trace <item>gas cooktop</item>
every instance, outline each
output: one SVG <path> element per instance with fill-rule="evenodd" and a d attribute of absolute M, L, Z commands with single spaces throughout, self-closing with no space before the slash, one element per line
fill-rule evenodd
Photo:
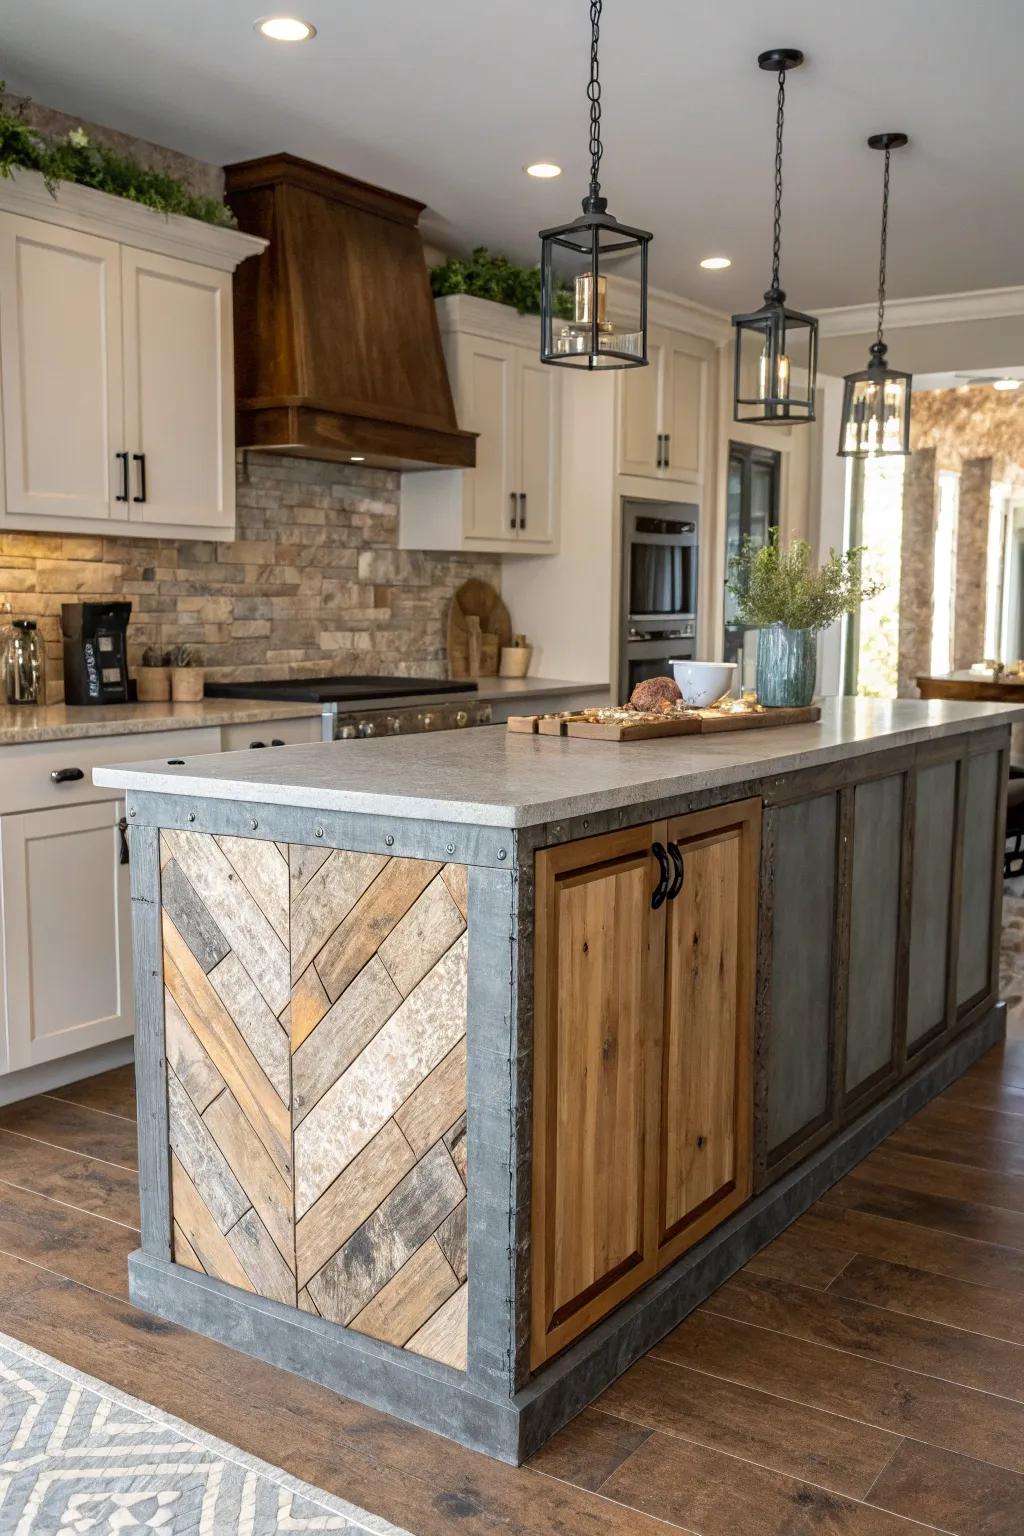
<path fill-rule="evenodd" d="M 351 676 L 303 678 L 230 683 L 206 683 L 205 696 L 294 702 L 339 703 L 408 698 L 426 695 L 449 695 L 476 692 L 476 681 L 427 678 L 355 675 Z"/>

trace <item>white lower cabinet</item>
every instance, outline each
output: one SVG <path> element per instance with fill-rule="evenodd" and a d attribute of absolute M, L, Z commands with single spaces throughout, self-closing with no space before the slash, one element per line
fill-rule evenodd
<path fill-rule="evenodd" d="M 121 855 L 123 802 L 107 800 L 0 817 L 0 902 L 3 934 L 2 1003 L 7 1071 L 31 1067 L 122 1038 L 132 1031 L 132 1002 L 129 870 Z"/>

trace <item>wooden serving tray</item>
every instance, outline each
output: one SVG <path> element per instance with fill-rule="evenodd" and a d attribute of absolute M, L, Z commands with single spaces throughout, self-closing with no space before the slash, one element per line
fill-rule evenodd
<path fill-rule="evenodd" d="M 771 727 L 815 722 L 821 718 L 821 707 L 813 705 L 800 708 L 780 708 L 734 713 L 712 709 L 665 715 L 640 715 L 634 720 L 595 721 L 579 713 L 519 716 L 510 716 L 506 725 L 509 732 L 609 741 L 626 741 Z"/>

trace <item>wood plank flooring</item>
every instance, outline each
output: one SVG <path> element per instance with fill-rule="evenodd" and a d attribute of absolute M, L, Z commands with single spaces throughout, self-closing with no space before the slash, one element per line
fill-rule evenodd
<path fill-rule="evenodd" d="M 136 1243 L 134 1098 L 130 1067 L 0 1111 L 0 1328 L 423 1536 L 662 1536 L 674 1530 L 702 1536 L 1016 1536 L 1024 1530 L 1024 1039 L 991 1052 L 932 1106 L 890 1139 L 661 1342 L 523 1468 L 509 1469 L 134 1309 L 126 1300 L 125 1257 Z"/>

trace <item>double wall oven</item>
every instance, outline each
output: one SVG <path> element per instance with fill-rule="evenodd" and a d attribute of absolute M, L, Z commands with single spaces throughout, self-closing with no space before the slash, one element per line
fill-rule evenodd
<path fill-rule="evenodd" d="M 699 510 L 696 504 L 624 499 L 622 506 L 623 531 L 619 686 L 622 699 L 627 699 L 638 681 L 668 673 L 670 659 L 693 659 L 696 651 L 698 588 L 698 534 Z"/>

